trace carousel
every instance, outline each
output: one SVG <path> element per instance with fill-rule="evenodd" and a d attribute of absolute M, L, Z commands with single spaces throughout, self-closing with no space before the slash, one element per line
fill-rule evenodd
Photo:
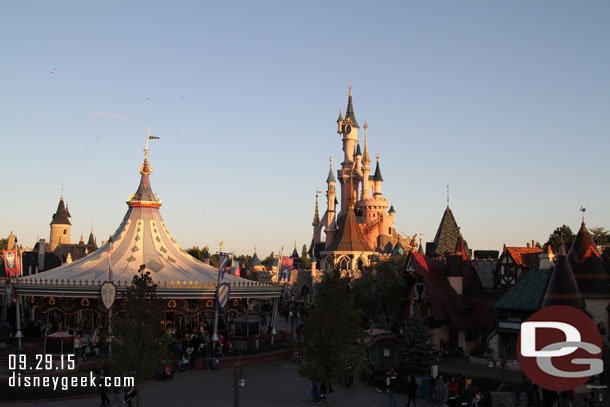
<path fill-rule="evenodd" d="M 214 318 L 233 319 L 247 315 L 252 299 L 273 300 L 273 314 L 272 321 L 275 329 L 277 299 L 282 296 L 283 286 L 252 281 L 226 273 L 222 281 L 218 281 L 218 270 L 190 256 L 176 241 L 169 232 L 160 212 L 161 200 L 151 189 L 150 178 L 152 170 L 147 158 L 149 151 L 146 147 L 144 161 L 139 170 L 141 177 L 137 191 L 127 199 L 128 210 L 117 230 L 100 248 L 83 258 L 42 273 L 12 280 L 17 312 L 17 339 L 21 336 L 21 319 L 28 318 L 23 313 L 31 313 L 29 319 L 41 322 L 46 333 L 57 329 L 70 332 L 81 331 L 108 332 L 112 314 L 124 312 L 122 297 L 141 267 L 150 272 L 152 279 L 157 285 L 157 295 L 167 308 L 161 322 L 167 328 L 190 329 Z M 223 306 L 220 315 L 216 304 L 220 283 L 229 293 L 228 298 L 222 298 Z"/>

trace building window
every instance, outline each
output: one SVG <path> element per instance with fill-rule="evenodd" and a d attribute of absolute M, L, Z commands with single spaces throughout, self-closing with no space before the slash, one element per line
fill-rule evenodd
<path fill-rule="evenodd" d="M 67 233 L 67 229 L 64 229 L 63 232 L 64 235 L 68 234 Z"/>

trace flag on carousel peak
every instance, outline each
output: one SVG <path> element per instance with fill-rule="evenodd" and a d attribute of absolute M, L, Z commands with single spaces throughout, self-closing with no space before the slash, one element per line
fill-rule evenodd
<path fill-rule="evenodd" d="M 291 274 L 293 267 L 293 260 L 295 259 L 288 257 L 283 257 L 281 260 L 281 264 L 279 281 L 285 280 L 289 282 L 291 279 Z"/>
<path fill-rule="evenodd" d="M 222 281 L 224 277 L 225 270 L 229 260 L 229 253 L 223 253 L 221 252 L 220 254 L 218 270 L 218 281 Z"/>

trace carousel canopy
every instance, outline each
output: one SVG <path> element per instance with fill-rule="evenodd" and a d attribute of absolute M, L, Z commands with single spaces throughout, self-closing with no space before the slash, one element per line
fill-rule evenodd
<path fill-rule="evenodd" d="M 98 286 L 104 281 L 112 281 L 120 287 L 122 281 L 124 286 L 131 283 L 133 277 L 138 274 L 139 267 L 143 264 L 150 273 L 153 281 L 161 287 L 187 287 L 216 288 L 218 273 L 217 269 L 198 260 L 188 254 L 176 241 L 169 232 L 164 222 L 159 209 L 162 204 L 160 198 L 152 192 L 149 178 L 152 170 L 146 157 L 140 169 L 141 179 L 136 192 L 127 199 L 128 210 L 123 220 L 110 239 L 97 250 L 78 260 L 42 273 L 22 278 L 19 282 L 25 285 L 38 284 L 44 279 L 45 285 L 52 284 L 80 285 L 81 280 Z M 260 291 L 264 286 L 266 292 L 277 291 L 277 287 L 244 279 L 225 273 L 223 281 L 232 285 L 232 298 L 234 293 L 233 287 L 248 287 L 248 291 Z"/>

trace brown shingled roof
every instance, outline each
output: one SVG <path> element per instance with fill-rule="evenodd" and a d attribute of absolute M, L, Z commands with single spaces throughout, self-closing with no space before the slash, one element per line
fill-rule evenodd
<path fill-rule="evenodd" d="M 353 209 L 348 209 L 342 225 L 339 225 L 339 229 L 332 243 L 326 251 L 373 251 L 373 249 L 369 247 L 357 222 L 355 214 Z"/>

